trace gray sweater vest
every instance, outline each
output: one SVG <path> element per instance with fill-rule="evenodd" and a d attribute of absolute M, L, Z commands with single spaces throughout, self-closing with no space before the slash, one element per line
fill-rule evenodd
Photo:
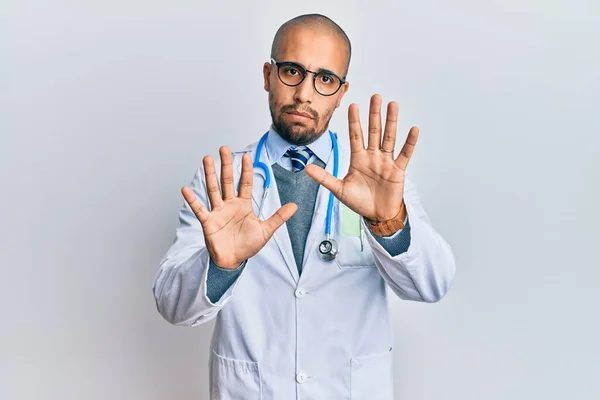
<path fill-rule="evenodd" d="M 296 263 L 299 273 L 301 273 L 303 262 L 303 258 L 307 236 L 311 226 L 319 184 L 303 171 L 293 172 L 286 169 L 278 164 L 274 164 L 272 167 L 275 177 L 281 203 L 283 205 L 291 202 L 296 204 L 299 207 L 295 213 L 286 223 Z M 314 164 L 323 168 L 325 164 L 317 158 Z"/>

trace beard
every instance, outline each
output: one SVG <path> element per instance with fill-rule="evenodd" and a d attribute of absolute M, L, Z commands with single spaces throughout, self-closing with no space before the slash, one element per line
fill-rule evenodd
<path fill-rule="evenodd" d="M 318 139 L 326 130 L 328 126 L 334 110 L 330 110 L 321 118 L 317 112 L 309 108 L 303 108 L 296 104 L 284 105 L 275 113 L 275 109 L 276 105 L 270 100 L 270 111 L 274 130 L 285 140 L 289 143 L 296 145 L 306 145 L 311 143 Z M 306 113 L 313 117 L 306 124 L 299 122 L 287 121 L 282 118 L 285 114 L 294 111 Z"/>

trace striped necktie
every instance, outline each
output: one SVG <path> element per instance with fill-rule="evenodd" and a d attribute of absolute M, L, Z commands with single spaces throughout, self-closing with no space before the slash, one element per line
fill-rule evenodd
<path fill-rule="evenodd" d="M 285 156 L 290 158 L 292 163 L 292 168 L 293 172 L 302 171 L 307 164 L 309 160 L 313 153 L 308 147 L 304 146 L 298 146 L 300 147 L 292 148 L 288 149 Z"/>

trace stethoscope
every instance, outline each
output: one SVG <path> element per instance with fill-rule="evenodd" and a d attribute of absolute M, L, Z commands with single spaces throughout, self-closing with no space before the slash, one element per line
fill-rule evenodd
<path fill-rule="evenodd" d="M 334 196 L 330 191 L 326 216 L 325 239 L 318 245 L 318 255 L 321 260 L 326 261 L 331 261 L 335 259 L 339 252 L 339 246 L 336 240 L 331 238 L 331 221 L 333 212 Z M 264 173 L 263 194 L 259 208 L 258 215 L 260 218 L 271 181 L 271 175 L 268 166 L 264 163 L 260 161 L 261 152 L 269 132 L 266 132 L 261 138 L 257 146 L 253 168 L 260 168 Z M 336 179 L 338 175 L 339 159 L 337 138 L 335 134 L 330 131 L 329 132 L 333 146 L 334 160 L 333 175 Z"/>

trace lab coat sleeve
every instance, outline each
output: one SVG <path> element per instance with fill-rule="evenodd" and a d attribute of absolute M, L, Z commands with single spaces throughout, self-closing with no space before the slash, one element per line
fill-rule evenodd
<path fill-rule="evenodd" d="M 216 302 L 211 301 L 207 294 L 207 282 L 210 258 L 205 243 L 201 225 L 189 206 L 184 200 L 183 205 L 179 213 L 179 222 L 174 241 L 161 261 L 152 287 L 158 311 L 166 320 L 175 325 L 195 326 L 212 320 L 233 294 L 245 268 L 243 268 L 238 277 Z M 208 209 L 203 168 L 199 168 L 192 180 L 190 187 L 198 199 Z"/>
<path fill-rule="evenodd" d="M 393 256 L 380 244 L 368 227 L 365 221 L 361 217 L 361 222 L 372 250 L 375 263 L 381 274 L 394 293 L 402 299 L 429 303 L 436 302 L 442 299 L 451 287 L 455 273 L 455 259 L 450 246 L 439 233 L 435 231 L 428 216 L 420 203 L 415 184 L 406 179 L 404 196 L 410 227 L 410 244 L 405 252 Z"/>

